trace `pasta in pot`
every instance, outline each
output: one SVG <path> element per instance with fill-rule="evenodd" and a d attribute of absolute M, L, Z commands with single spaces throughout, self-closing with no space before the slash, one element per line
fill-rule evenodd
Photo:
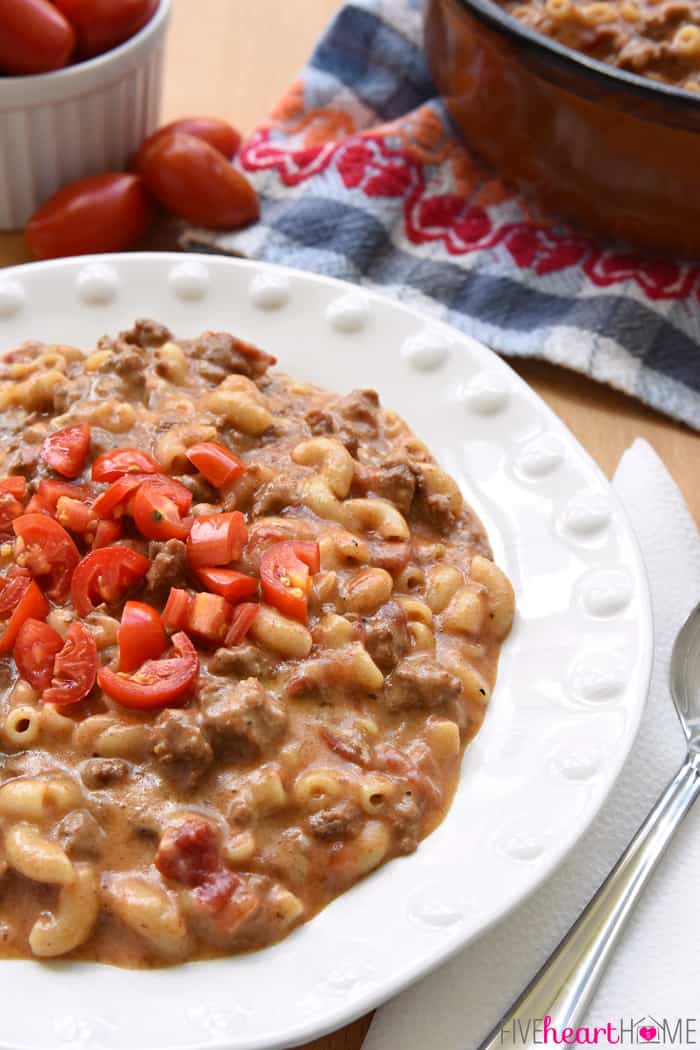
<path fill-rule="evenodd" d="M 9 354 L 0 366 L 5 477 L 0 478 L 0 527 L 5 575 L 0 576 L 0 660 L 4 668 L 0 712 L 0 913 L 3 957 L 76 958 L 129 966 L 160 966 L 263 947 L 279 939 L 377 866 L 415 849 L 444 817 L 456 785 L 462 752 L 479 727 L 494 684 L 498 655 L 514 616 L 513 587 L 493 561 L 484 529 L 451 479 L 396 414 L 385 410 L 371 389 L 338 396 L 272 371 L 270 355 L 223 332 L 181 340 L 154 321 L 137 321 L 131 329 L 88 350 L 30 343 Z M 678 46 L 693 49 L 688 33 Z"/>

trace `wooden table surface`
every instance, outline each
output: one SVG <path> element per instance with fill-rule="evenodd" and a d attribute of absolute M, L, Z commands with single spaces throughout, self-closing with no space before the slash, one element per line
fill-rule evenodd
<path fill-rule="evenodd" d="M 164 119 L 198 113 L 223 115 L 247 133 L 269 110 L 302 65 L 316 37 L 339 4 L 339 0 L 301 0 L 287 4 L 269 0 L 172 0 L 174 11 L 168 42 L 163 111 Z M 516 362 L 517 371 L 545 398 L 609 476 L 623 451 L 637 435 L 644 437 L 654 446 L 679 483 L 696 520 L 700 525 L 700 487 L 697 468 L 700 461 L 700 436 L 612 390 L 544 362 Z M 368 1022 L 366 1018 L 341 1031 L 308 1045 L 309 1050 L 359 1050 Z M 24 262 L 27 258 L 21 235 L 0 233 L 0 265 Z"/>

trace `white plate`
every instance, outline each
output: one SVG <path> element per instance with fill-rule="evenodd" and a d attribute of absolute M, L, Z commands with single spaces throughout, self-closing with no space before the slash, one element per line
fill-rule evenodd
<path fill-rule="evenodd" d="M 530 893 L 576 843 L 604 801 L 633 742 L 645 700 L 652 652 L 651 618 L 645 573 L 630 525 L 603 475 L 545 404 L 492 352 L 448 327 L 426 322 L 419 314 L 347 284 L 270 266 L 209 256 L 139 254 L 34 264 L 0 274 L 0 351 L 29 337 L 87 345 L 145 315 L 167 323 L 179 336 L 192 336 L 207 328 L 231 330 L 275 353 L 288 372 L 344 393 L 356 386 L 375 386 L 388 406 L 398 410 L 458 481 L 488 528 L 495 553 L 515 584 L 518 610 L 514 631 L 503 652 L 498 682 L 483 729 L 466 754 L 460 786 L 446 821 L 412 855 L 382 867 L 277 946 L 251 955 L 151 972 L 133 972 L 89 964 L 1 963 L 0 1046 L 14 1049 L 100 1048 L 257 1050 L 295 1045 L 342 1025 L 386 999 L 460 949 Z"/>

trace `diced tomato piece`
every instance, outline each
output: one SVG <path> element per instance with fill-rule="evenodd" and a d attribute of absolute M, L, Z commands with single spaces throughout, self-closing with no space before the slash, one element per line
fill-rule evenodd
<path fill-rule="evenodd" d="M 44 692 L 41 698 L 42 702 L 55 704 L 60 706 L 74 704 L 85 698 L 90 692 L 95 684 L 99 663 L 95 639 L 86 626 L 76 621 L 69 628 L 62 648 L 55 657 L 51 685 Z"/>
<path fill-rule="evenodd" d="M 13 529 L 18 538 L 15 545 L 15 560 L 18 566 L 25 568 L 34 576 L 45 582 L 45 593 L 51 599 L 59 603 L 65 599 L 70 589 L 73 573 L 80 560 L 80 555 L 71 537 L 59 523 L 42 513 L 28 513 L 14 520 Z"/>
<path fill-rule="evenodd" d="M 26 494 L 26 478 L 22 475 L 0 478 L 0 496 L 9 495 L 20 501 L 24 501 Z"/>
<path fill-rule="evenodd" d="M 5 577 L 0 592 L 0 618 L 8 618 L 0 639 L 0 654 L 4 654 L 12 650 L 21 628 L 28 619 L 45 620 L 50 610 L 49 604 L 34 580 L 29 575 L 17 574 Z"/>
<path fill-rule="evenodd" d="M 136 601 L 127 601 L 124 608 L 118 633 L 119 655 L 119 669 L 123 672 L 135 671 L 146 659 L 157 659 L 168 648 L 168 642 L 159 613 L 148 604 Z"/>
<path fill-rule="evenodd" d="M 187 458 L 208 481 L 217 488 L 227 485 L 246 470 L 245 465 L 237 455 L 227 448 L 215 443 L 201 443 L 189 447 L 186 451 Z"/>
<path fill-rule="evenodd" d="M 58 501 L 56 511 L 56 518 L 63 527 L 76 534 L 90 538 L 95 532 L 98 522 L 91 507 L 81 501 L 64 496 L 60 496 Z"/>
<path fill-rule="evenodd" d="M 58 501 L 62 496 L 90 504 L 95 496 L 91 486 L 80 484 L 47 479 L 40 481 L 37 491 L 36 496 L 42 508 L 53 514 L 56 510 Z"/>
<path fill-rule="evenodd" d="M 25 513 L 23 504 L 26 494 L 26 479 L 22 476 L 0 479 L 0 534 L 10 533 L 13 520 Z"/>
<path fill-rule="evenodd" d="M 202 592 L 193 595 L 187 618 L 187 632 L 203 640 L 214 643 L 223 641 L 226 635 L 232 612 L 232 608 L 226 600 L 220 595 Z"/>
<path fill-rule="evenodd" d="M 186 539 L 191 526 L 191 519 L 181 517 L 181 513 L 171 493 L 172 479 L 153 478 L 142 482 L 133 497 L 129 509 L 136 526 L 144 537 L 151 539 Z M 187 489 L 189 496 L 191 502 L 191 494 Z"/>
<path fill-rule="evenodd" d="M 41 454 L 45 462 L 57 472 L 68 478 L 78 477 L 82 472 L 86 462 L 89 449 L 91 433 L 89 423 L 80 423 L 65 428 L 47 437 L 43 444 Z"/>
<path fill-rule="evenodd" d="M 155 709 L 167 706 L 178 706 L 185 702 L 195 685 L 199 670 L 199 658 L 195 647 L 184 632 L 177 632 L 171 640 L 176 656 L 157 660 L 148 660 L 132 675 L 115 672 L 103 666 L 98 673 L 98 683 L 105 693 L 124 706 L 136 709 Z"/>
<path fill-rule="evenodd" d="M 262 592 L 266 601 L 277 608 L 284 614 L 305 623 L 308 617 L 308 596 L 311 586 L 311 574 L 318 572 L 320 568 L 320 555 L 318 542 L 312 541 L 287 541 L 270 546 L 262 556 L 260 566 Z"/>
<path fill-rule="evenodd" d="M 123 476 L 132 474 L 147 475 L 162 473 L 162 467 L 155 459 L 143 451 L 138 449 L 129 447 L 116 449 L 103 453 L 93 462 L 92 471 L 92 480 L 99 482 L 114 482 Z"/>
<path fill-rule="evenodd" d="M 187 628 L 190 609 L 193 597 L 190 593 L 182 589 L 171 588 L 167 601 L 162 613 L 162 622 L 167 631 L 179 631 Z"/>
<path fill-rule="evenodd" d="M 230 627 L 225 639 L 225 646 L 236 646 L 242 642 L 256 618 L 260 608 L 259 604 L 255 603 L 241 603 L 234 608 Z"/>
<path fill-rule="evenodd" d="M 41 692 L 49 688 L 53 676 L 54 658 L 63 647 L 64 641 L 60 634 L 43 621 L 32 618 L 25 620 L 18 633 L 13 650 L 13 656 L 20 675 L 35 689 Z"/>
<path fill-rule="evenodd" d="M 150 560 L 143 555 L 129 548 L 117 546 L 105 547 L 90 552 L 80 561 L 73 574 L 71 585 L 71 594 L 75 608 L 79 616 L 84 617 L 94 610 L 96 603 L 114 604 L 120 601 L 128 589 L 141 580 L 150 567 Z"/>
<path fill-rule="evenodd" d="M 209 591 L 222 596 L 232 603 L 236 603 L 244 599 L 256 595 L 258 590 L 258 579 L 228 568 L 202 568 L 196 570 L 196 575 L 204 587 Z"/>
<path fill-rule="evenodd" d="M 146 479 L 147 475 L 140 474 L 136 475 L 125 475 L 114 482 L 103 492 L 98 496 L 93 505 L 93 510 L 96 516 L 101 519 L 119 518 L 127 513 L 128 503 L 130 499 L 141 484 Z"/>
<path fill-rule="evenodd" d="M 224 566 L 239 558 L 247 538 L 247 529 L 244 517 L 239 511 L 194 518 L 187 543 L 187 550 L 189 565 L 194 568 Z"/>
<path fill-rule="evenodd" d="M 154 863 L 164 877 L 194 891 L 201 904 L 210 912 L 218 912 L 225 906 L 235 888 L 242 883 L 241 877 L 225 868 L 219 853 L 215 832 L 210 823 L 202 818 L 193 817 L 167 827 L 161 839 Z"/>
<path fill-rule="evenodd" d="M 122 534 L 122 529 L 121 522 L 107 519 L 97 521 L 94 538 L 92 544 L 94 550 L 108 546 L 119 540 Z"/>

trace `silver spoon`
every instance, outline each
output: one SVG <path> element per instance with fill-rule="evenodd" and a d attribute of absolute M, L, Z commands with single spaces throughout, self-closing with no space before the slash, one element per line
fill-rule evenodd
<path fill-rule="evenodd" d="M 662 795 L 618 862 L 576 922 L 519 998 L 480 1045 L 477 1050 L 501 1050 L 506 1047 L 517 1047 L 522 1050 L 541 1045 L 544 1019 L 560 1034 L 567 1028 L 578 1027 L 616 944 L 637 901 L 680 824 L 700 793 L 700 608 L 698 604 L 689 616 L 675 640 L 671 659 L 670 682 L 673 701 L 687 740 L 688 750 L 682 767 Z"/>

